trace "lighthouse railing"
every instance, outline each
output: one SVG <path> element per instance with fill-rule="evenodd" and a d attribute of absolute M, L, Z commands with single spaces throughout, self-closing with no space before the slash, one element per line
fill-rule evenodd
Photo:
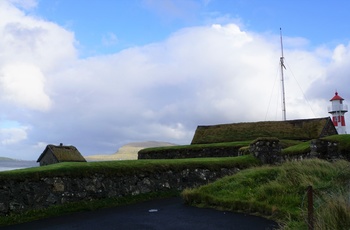
<path fill-rule="evenodd" d="M 348 105 L 342 104 L 338 105 L 333 105 L 328 107 L 328 112 L 335 112 L 339 111 L 346 112 L 348 111 Z"/>

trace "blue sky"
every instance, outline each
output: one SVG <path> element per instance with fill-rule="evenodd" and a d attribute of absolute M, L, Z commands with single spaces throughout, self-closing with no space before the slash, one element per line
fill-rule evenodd
<path fill-rule="evenodd" d="M 33 11 L 35 15 L 56 23 L 74 32 L 77 40 L 80 44 L 79 48 L 82 56 L 96 55 L 116 52 L 129 47 L 148 44 L 166 39 L 169 35 L 184 27 L 208 25 L 215 23 L 228 23 L 232 22 L 239 23 L 243 29 L 260 33 L 278 33 L 281 26 L 286 36 L 306 38 L 312 47 L 323 45 L 335 45 L 342 42 L 346 42 L 350 34 L 347 23 L 349 2 L 345 0 L 337 1 L 314 0 L 306 1 L 299 0 L 293 1 L 286 1 L 268 0 L 264 1 L 254 0 L 237 1 L 215 0 L 123 0 L 117 1 L 105 0 L 101 1 L 91 0 L 59 0 L 47 1 L 41 0 Z"/>
<path fill-rule="evenodd" d="M 329 116 L 327 109 L 336 89 L 346 102 L 350 99 L 349 84 L 350 36 L 349 15 L 346 11 L 350 8 L 348 1 L 311 0 L 307 1 L 210 0 L 1 0 L 0 5 L 0 104 L 2 108 L 0 116 L 0 156 L 36 160 L 47 144 L 64 144 L 76 146 L 84 155 L 103 154 L 113 154 L 121 146 L 130 142 L 147 141 L 162 141 L 189 145 L 197 125 L 274 120 L 282 119 L 279 64 L 280 50 L 279 28 L 282 27 L 286 67 L 285 78 L 287 119 L 313 118 Z"/>

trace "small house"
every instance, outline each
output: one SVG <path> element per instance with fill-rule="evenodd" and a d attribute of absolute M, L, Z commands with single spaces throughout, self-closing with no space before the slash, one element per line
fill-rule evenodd
<path fill-rule="evenodd" d="M 45 150 L 43 152 L 38 159 L 37 162 L 39 162 L 41 166 L 58 163 L 63 162 L 86 162 L 85 158 L 83 157 L 76 147 L 72 146 L 64 146 L 62 143 L 58 146 L 56 146 L 51 144 L 46 146 Z"/>

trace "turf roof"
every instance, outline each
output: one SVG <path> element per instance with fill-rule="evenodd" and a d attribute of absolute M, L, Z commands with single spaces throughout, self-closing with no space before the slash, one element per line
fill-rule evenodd
<path fill-rule="evenodd" d="M 62 145 L 58 146 L 52 145 L 47 145 L 47 146 L 44 151 L 41 155 L 37 161 L 39 162 L 41 159 L 46 153 L 46 152 L 51 151 L 53 155 L 57 158 L 58 162 L 86 162 L 85 158 L 83 157 L 76 147 L 72 146 L 66 146 Z"/>
<path fill-rule="evenodd" d="M 220 142 L 230 142 L 248 140 L 253 140 L 260 137 L 276 137 L 280 139 L 299 140 L 309 140 L 337 134 L 337 132 L 329 116 L 324 118 L 304 119 L 281 121 L 271 121 L 251 122 L 247 122 L 227 124 L 223 124 L 208 126 L 198 126 L 195 133 L 191 144 L 219 143 Z"/>

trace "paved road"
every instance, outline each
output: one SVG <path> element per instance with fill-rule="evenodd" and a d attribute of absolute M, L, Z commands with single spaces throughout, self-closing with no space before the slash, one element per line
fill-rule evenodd
<path fill-rule="evenodd" d="M 131 230 L 135 229 L 140 230 L 196 230 L 260 230 L 273 229 L 278 226 L 275 222 L 259 217 L 247 215 L 228 212 L 218 211 L 211 209 L 203 209 L 190 206 L 184 205 L 181 198 L 168 198 L 164 199 L 159 199 L 131 205 L 88 212 L 75 213 L 64 216 L 56 217 L 13 226 L 5 227 L 1 229 L 9 229 L 13 230 L 18 229 L 56 230 L 60 229 L 69 230 L 73 229 L 76 230 L 92 230 L 96 229 L 101 230 L 109 229 L 124 230 Z"/>

